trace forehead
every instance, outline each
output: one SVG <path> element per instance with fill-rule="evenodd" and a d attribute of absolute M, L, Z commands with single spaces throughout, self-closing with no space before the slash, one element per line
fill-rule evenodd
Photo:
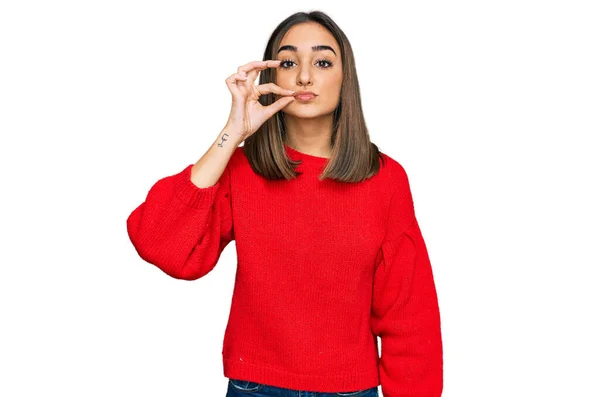
<path fill-rule="evenodd" d="M 340 53 L 339 48 L 335 39 L 331 33 L 327 29 L 316 23 L 311 22 L 298 24 L 289 29 L 281 40 L 280 46 L 287 45 L 293 45 L 297 47 L 299 52 L 311 52 L 311 47 L 315 45 L 328 45 L 335 49 L 338 54 Z"/>

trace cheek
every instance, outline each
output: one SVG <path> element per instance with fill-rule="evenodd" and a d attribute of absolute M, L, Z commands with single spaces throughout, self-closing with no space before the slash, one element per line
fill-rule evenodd
<path fill-rule="evenodd" d="M 343 76 L 340 74 L 328 79 L 326 83 L 328 92 L 339 94 L 341 90 Z"/>
<path fill-rule="evenodd" d="M 324 91 L 327 92 L 326 99 L 327 103 L 337 103 L 341 92 L 341 83 L 342 85 L 341 79 L 332 79 L 327 82 L 325 88 L 324 86 Z"/>
<path fill-rule="evenodd" d="M 280 74 L 275 76 L 275 84 L 281 87 L 290 88 L 288 87 L 293 87 L 295 83 L 294 79 L 288 75 L 282 74 Z"/>

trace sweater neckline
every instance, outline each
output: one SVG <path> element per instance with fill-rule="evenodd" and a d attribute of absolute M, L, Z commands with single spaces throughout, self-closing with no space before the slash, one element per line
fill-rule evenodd
<path fill-rule="evenodd" d="M 285 149 L 289 156 L 293 160 L 301 160 L 303 165 L 310 165 L 321 166 L 326 165 L 330 158 L 311 155 L 306 153 L 301 152 L 291 147 L 284 143 Z"/>

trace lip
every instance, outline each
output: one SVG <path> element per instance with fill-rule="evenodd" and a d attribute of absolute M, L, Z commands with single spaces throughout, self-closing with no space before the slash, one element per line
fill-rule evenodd
<path fill-rule="evenodd" d="M 297 100 L 311 100 L 313 99 L 318 95 L 313 92 L 309 91 L 298 91 L 300 92 L 296 92 L 294 95 Z"/>

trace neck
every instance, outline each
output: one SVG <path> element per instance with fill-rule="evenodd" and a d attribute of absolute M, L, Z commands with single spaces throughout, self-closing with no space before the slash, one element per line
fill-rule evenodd
<path fill-rule="evenodd" d="M 330 145 L 333 126 L 333 113 L 321 117 L 311 118 L 299 118 L 285 114 L 284 117 L 286 132 L 286 136 L 285 143 L 298 151 L 309 154 L 322 157 L 331 157 L 331 149 Z"/>

